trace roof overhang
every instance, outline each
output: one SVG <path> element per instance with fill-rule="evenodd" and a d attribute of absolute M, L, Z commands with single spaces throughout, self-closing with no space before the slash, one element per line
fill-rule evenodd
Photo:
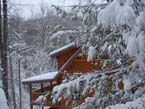
<path fill-rule="evenodd" d="M 55 50 L 51 52 L 50 52 L 49 56 L 54 57 L 55 57 L 73 48 L 79 48 L 77 47 L 75 42 L 73 42 L 69 44 L 60 48 Z"/>
<path fill-rule="evenodd" d="M 58 74 L 58 71 L 54 72 L 50 72 L 39 75 L 28 78 L 22 80 L 22 83 L 25 84 L 35 83 L 39 83 L 50 82 L 55 80 L 55 76 L 56 78 Z"/>

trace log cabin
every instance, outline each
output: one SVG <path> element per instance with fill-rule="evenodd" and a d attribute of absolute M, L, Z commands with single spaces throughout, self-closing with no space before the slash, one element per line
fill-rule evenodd
<path fill-rule="evenodd" d="M 77 72 L 84 73 L 90 72 L 94 70 L 99 71 L 103 70 L 99 62 L 104 60 L 107 58 L 96 59 L 92 61 L 98 64 L 96 65 L 95 65 L 87 61 L 87 58 L 83 53 L 80 47 L 78 47 L 74 42 L 65 46 L 53 51 L 48 55 L 55 60 L 56 64 L 56 70 L 52 72 L 50 72 L 32 77 L 22 80 L 22 84 L 28 85 L 29 86 L 30 94 L 30 109 L 32 109 L 36 106 L 38 106 L 42 105 L 40 100 L 39 102 L 38 98 L 40 98 L 46 96 L 46 100 L 43 100 L 43 104 L 42 109 L 47 107 L 49 109 L 72 109 L 72 106 L 65 106 L 65 101 L 62 100 L 61 102 L 54 104 L 52 103 L 51 94 L 53 87 L 55 87 L 57 85 L 61 84 L 64 71 L 69 73 L 72 74 Z M 124 87 L 122 83 L 120 87 Z M 111 87 L 112 83 L 109 87 Z M 35 88 L 37 85 L 37 89 Z M 39 86 L 39 90 L 38 88 Z"/>

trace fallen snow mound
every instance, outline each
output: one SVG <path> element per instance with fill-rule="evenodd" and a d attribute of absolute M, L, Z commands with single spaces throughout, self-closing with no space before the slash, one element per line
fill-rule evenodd
<path fill-rule="evenodd" d="M 0 109 L 10 109 L 8 107 L 6 98 L 3 90 L 0 88 Z"/>

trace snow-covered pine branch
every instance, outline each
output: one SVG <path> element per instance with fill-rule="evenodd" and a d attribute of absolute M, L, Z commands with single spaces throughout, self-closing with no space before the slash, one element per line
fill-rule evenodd
<path fill-rule="evenodd" d="M 113 84 L 120 81 L 124 81 L 124 90 L 119 90 L 115 88 L 111 89 L 116 92 L 105 92 L 105 87 L 104 89 L 101 83 L 96 87 L 92 84 L 94 81 L 98 82 L 104 82 L 102 80 L 98 80 L 96 77 L 97 72 L 94 74 L 91 72 L 85 75 L 80 76 L 73 80 L 72 79 L 68 80 L 60 85 L 54 88 L 54 102 L 58 101 L 62 99 L 60 95 L 65 92 L 64 98 L 71 96 L 71 88 L 78 90 L 80 90 L 79 81 L 84 81 L 80 83 L 82 83 L 84 87 L 83 93 L 87 94 L 91 89 L 99 91 L 96 93 L 95 91 L 94 97 L 98 97 L 101 96 L 101 92 L 103 94 L 101 98 L 97 98 L 107 104 L 101 104 L 100 107 L 105 108 L 105 106 L 112 105 L 122 102 L 124 103 L 128 101 L 134 100 L 134 98 L 138 98 L 137 92 L 141 87 L 144 91 L 144 85 L 142 86 L 136 84 L 138 84 L 142 84 L 138 81 L 143 81 L 145 77 L 144 73 L 145 69 L 145 53 L 144 49 L 145 45 L 145 19 L 144 21 L 145 10 L 144 6 L 145 2 L 142 0 L 140 2 L 135 0 L 115 0 L 107 5 L 104 9 L 92 10 L 94 8 L 87 8 L 85 12 L 83 13 L 84 17 L 83 18 L 82 27 L 79 27 L 80 36 L 77 40 L 79 45 L 84 49 L 91 47 L 90 48 L 88 54 L 88 59 L 91 60 L 95 57 L 97 58 L 107 54 L 109 60 L 113 60 L 108 63 L 115 66 L 121 64 L 118 69 L 119 69 L 118 74 L 116 70 L 116 76 L 112 75 L 113 79 Z M 91 109 L 92 107 L 87 99 L 86 101 L 84 109 Z M 122 67 L 122 63 L 129 62 L 127 61 L 133 58 L 131 62 L 127 64 L 127 69 L 125 64 Z M 137 85 L 138 88 L 133 92 L 130 90 Z M 94 14 L 93 12 L 97 13 L 95 18 L 90 16 Z M 120 100 L 116 100 L 117 96 L 119 96 Z M 145 94 L 143 90 L 140 95 Z M 105 99 L 110 99 L 112 100 L 105 101 Z M 95 54 L 95 48 L 98 51 Z M 97 90 L 99 87 L 103 89 Z M 97 20 L 94 22 L 94 18 Z M 91 77 L 91 76 L 95 78 L 93 79 Z M 108 97 L 109 98 L 105 98 L 105 96 Z M 91 106 L 91 108 L 87 107 Z M 102 73 L 104 72 L 99 72 Z M 96 104 L 97 106 L 97 101 Z"/>

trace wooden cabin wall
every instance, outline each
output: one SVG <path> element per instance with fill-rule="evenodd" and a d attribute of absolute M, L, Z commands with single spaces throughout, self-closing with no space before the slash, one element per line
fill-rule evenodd
<path fill-rule="evenodd" d="M 58 71 L 65 63 L 74 53 L 78 48 L 73 48 L 71 49 L 70 49 L 61 54 L 56 57 L 58 61 Z"/>
<path fill-rule="evenodd" d="M 75 58 L 77 59 L 74 59 L 66 69 L 67 72 L 72 73 L 76 72 L 83 73 L 87 73 L 93 70 L 101 71 L 102 69 L 100 64 L 100 60 L 95 60 L 92 62 L 87 62 L 87 59 L 86 58 L 82 59 L 81 59 Z"/>
<path fill-rule="evenodd" d="M 56 58 L 58 61 L 58 70 L 60 70 L 60 69 L 67 61 L 74 53 L 78 48 L 73 48 L 68 50 L 66 51 L 68 52 L 65 52 L 57 56 Z M 62 82 L 62 78 L 63 74 L 59 74 L 59 76 L 57 78 L 57 84 L 60 84 Z"/>
<path fill-rule="evenodd" d="M 67 70 L 67 72 L 72 74 L 73 73 L 87 73 L 93 70 L 101 71 L 102 69 L 100 63 L 100 61 L 104 60 L 102 59 L 95 60 L 92 62 L 87 62 L 87 58 L 79 58 L 77 55 L 69 64 L 65 69 L 66 72 Z M 58 61 L 58 71 L 67 61 L 75 52 L 78 48 L 72 48 L 68 50 L 63 53 L 58 55 L 56 58 Z M 59 85 L 61 83 L 63 74 L 60 74 L 57 79 Z"/>
<path fill-rule="evenodd" d="M 91 62 L 87 62 L 87 59 L 85 58 L 79 58 L 77 57 L 73 59 L 69 64 L 65 70 L 70 73 L 79 72 L 80 72 L 84 73 L 89 72 L 93 70 L 100 70 L 98 71 L 102 70 L 101 66 L 100 65 L 100 61 L 104 59 L 93 60 L 95 61 Z M 73 48 L 71 49 L 70 49 L 61 54 L 56 57 L 58 61 L 58 71 L 66 62 L 74 53 L 77 49 L 78 48 Z"/>
<path fill-rule="evenodd" d="M 101 61 L 103 61 L 109 58 L 105 57 L 100 58 L 102 59 L 95 59 L 91 62 L 89 62 L 88 63 L 87 58 L 79 58 L 77 55 L 69 64 L 65 69 L 65 71 L 71 74 L 76 73 L 87 73 L 93 71 L 93 70 L 100 71 L 102 70 Z M 77 49 L 78 48 L 71 48 L 73 49 L 69 49 L 68 51 L 61 54 L 56 57 L 58 60 L 58 71 L 66 62 L 74 53 Z M 63 78 L 63 73 L 61 73 L 57 78 L 57 84 L 60 84 L 61 83 L 63 79 L 62 76 Z M 108 90 L 111 90 L 112 88 L 112 79 L 108 80 Z M 121 83 L 123 82 L 119 83 L 118 87 L 119 89 L 123 89 L 123 84 Z M 107 66 L 107 68 L 109 68 L 112 66 Z"/>

